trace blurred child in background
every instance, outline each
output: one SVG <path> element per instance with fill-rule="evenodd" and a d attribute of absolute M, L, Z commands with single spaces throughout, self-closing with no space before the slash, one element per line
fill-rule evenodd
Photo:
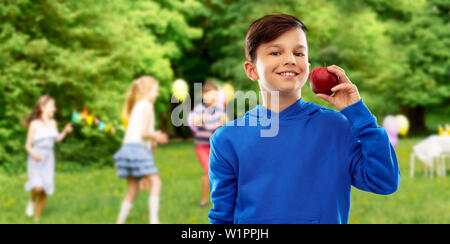
<path fill-rule="evenodd" d="M 47 94 L 39 98 L 32 112 L 26 120 L 26 124 L 28 131 L 25 148 L 28 154 L 27 170 L 29 179 L 25 186 L 26 191 L 31 191 L 31 198 L 28 203 L 26 210 L 26 215 L 38 221 L 47 200 L 47 195 L 52 195 L 54 192 L 54 174 L 55 168 L 53 147 L 55 142 L 60 142 L 73 130 L 70 122 L 66 125 L 61 133 L 59 133 L 57 123 L 53 118 L 56 108 L 54 99 Z"/>
<path fill-rule="evenodd" d="M 195 106 L 194 110 L 190 114 L 188 118 L 189 124 L 194 128 L 196 153 L 203 170 L 202 187 L 201 185 L 202 192 L 200 206 L 203 207 L 208 204 L 209 188 L 209 178 L 208 174 L 209 162 L 209 156 L 210 146 L 209 139 L 215 131 L 217 129 L 226 123 L 227 119 L 226 114 L 223 108 L 223 101 L 220 103 L 219 94 L 219 88 L 213 81 L 209 81 L 202 85 L 202 92 L 203 102 Z"/>
<path fill-rule="evenodd" d="M 154 78 L 150 76 L 144 76 L 134 81 L 129 91 L 123 113 L 124 117 L 128 120 L 128 124 L 122 146 L 114 156 L 118 170 L 118 176 L 122 178 L 126 178 L 128 183 L 128 191 L 125 198 L 122 203 L 117 221 L 117 224 L 124 224 L 139 190 L 139 183 L 140 179 L 150 182 L 151 186 L 149 201 L 150 216 L 149 217 L 151 224 L 159 224 L 158 212 L 159 210 L 159 198 L 162 184 L 154 161 L 152 144 L 159 143 L 168 143 L 168 135 L 160 131 L 154 131 L 155 117 L 154 104 L 158 95 L 158 81 Z"/>

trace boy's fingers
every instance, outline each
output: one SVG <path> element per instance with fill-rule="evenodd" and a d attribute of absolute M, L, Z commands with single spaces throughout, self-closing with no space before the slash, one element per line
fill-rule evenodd
<path fill-rule="evenodd" d="M 328 67 L 332 67 L 341 71 L 345 73 L 345 71 L 340 67 L 336 65 L 332 65 Z"/>
<path fill-rule="evenodd" d="M 346 75 L 344 70 L 334 65 L 327 67 L 327 70 L 332 73 L 335 74 L 338 78 L 339 83 L 351 83 L 347 76 Z"/>
<path fill-rule="evenodd" d="M 331 96 L 325 94 L 319 93 L 317 94 L 316 95 L 316 96 L 322 99 L 331 104 L 333 104 L 334 98 Z"/>
<path fill-rule="evenodd" d="M 329 66 L 328 68 L 327 66 L 327 71 L 328 71 L 338 76 L 339 78 L 342 74 L 346 75 L 344 74 L 346 73 L 341 70 L 336 67 L 338 66 Z"/>
<path fill-rule="evenodd" d="M 332 88 L 331 89 L 332 92 L 335 93 L 342 90 L 350 90 L 352 89 L 354 85 L 350 83 L 342 83 L 337 85 Z"/>

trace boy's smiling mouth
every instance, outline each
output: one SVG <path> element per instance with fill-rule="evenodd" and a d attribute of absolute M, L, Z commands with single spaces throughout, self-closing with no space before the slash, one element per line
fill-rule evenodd
<path fill-rule="evenodd" d="M 298 73 L 294 71 L 285 71 L 281 72 L 276 73 L 286 79 L 292 79 L 296 77 L 296 75 L 297 77 L 299 73 Z"/>

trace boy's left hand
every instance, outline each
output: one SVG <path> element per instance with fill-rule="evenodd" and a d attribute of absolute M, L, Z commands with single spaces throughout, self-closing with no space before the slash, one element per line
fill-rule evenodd
<path fill-rule="evenodd" d="M 331 90 L 335 95 L 331 96 L 324 94 L 317 94 L 316 96 L 321 98 L 329 103 L 333 105 L 340 111 L 349 106 L 361 100 L 357 87 L 349 80 L 345 73 L 343 69 L 335 65 L 332 65 L 326 68 L 331 73 L 335 74 L 338 78 L 339 84 L 333 87 Z"/>

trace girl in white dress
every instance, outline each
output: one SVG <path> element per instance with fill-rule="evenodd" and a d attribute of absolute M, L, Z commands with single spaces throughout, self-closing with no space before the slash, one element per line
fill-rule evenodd
<path fill-rule="evenodd" d="M 53 117 L 56 109 L 54 100 L 51 96 L 44 95 L 38 99 L 37 103 L 31 114 L 26 120 L 26 124 L 28 128 L 28 133 L 25 147 L 28 154 L 27 166 L 28 180 L 25 186 L 25 191 L 31 191 L 31 198 L 28 203 L 26 210 L 26 215 L 30 217 L 34 217 L 37 222 L 47 200 L 47 195 L 52 195 L 54 192 L 54 154 L 53 147 L 55 142 L 60 142 L 65 138 L 67 134 L 72 132 L 72 127 L 70 123 L 66 125 L 62 133 L 58 133 L 57 124 Z"/>
<path fill-rule="evenodd" d="M 149 76 L 145 76 L 138 79 L 133 82 L 127 97 L 123 115 L 129 122 L 121 148 L 116 152 L 114 156 L 119 177 L 127 179 L 128 187 L 128 191 L 125 198 L 122 202 L 121 207 L 117 221 L 117 224 L 123 224 L 126 220 L 135 198 L 139 192 L 139 181 L 143 180 L 150 183 L 151 187 L 149 199 L 150 219 L 150 223 L 155 224 L 159 223 L 158 215 L 159 203 L 159 197 L 162 185 L 154 160 L 152 147 L 159 143 L 168 143 L 168 135 L 160 131 L 155 131 L 154 126 L 155 119 L 154 104 L 158 95 L 158 84 L 157 80 Z"/>

